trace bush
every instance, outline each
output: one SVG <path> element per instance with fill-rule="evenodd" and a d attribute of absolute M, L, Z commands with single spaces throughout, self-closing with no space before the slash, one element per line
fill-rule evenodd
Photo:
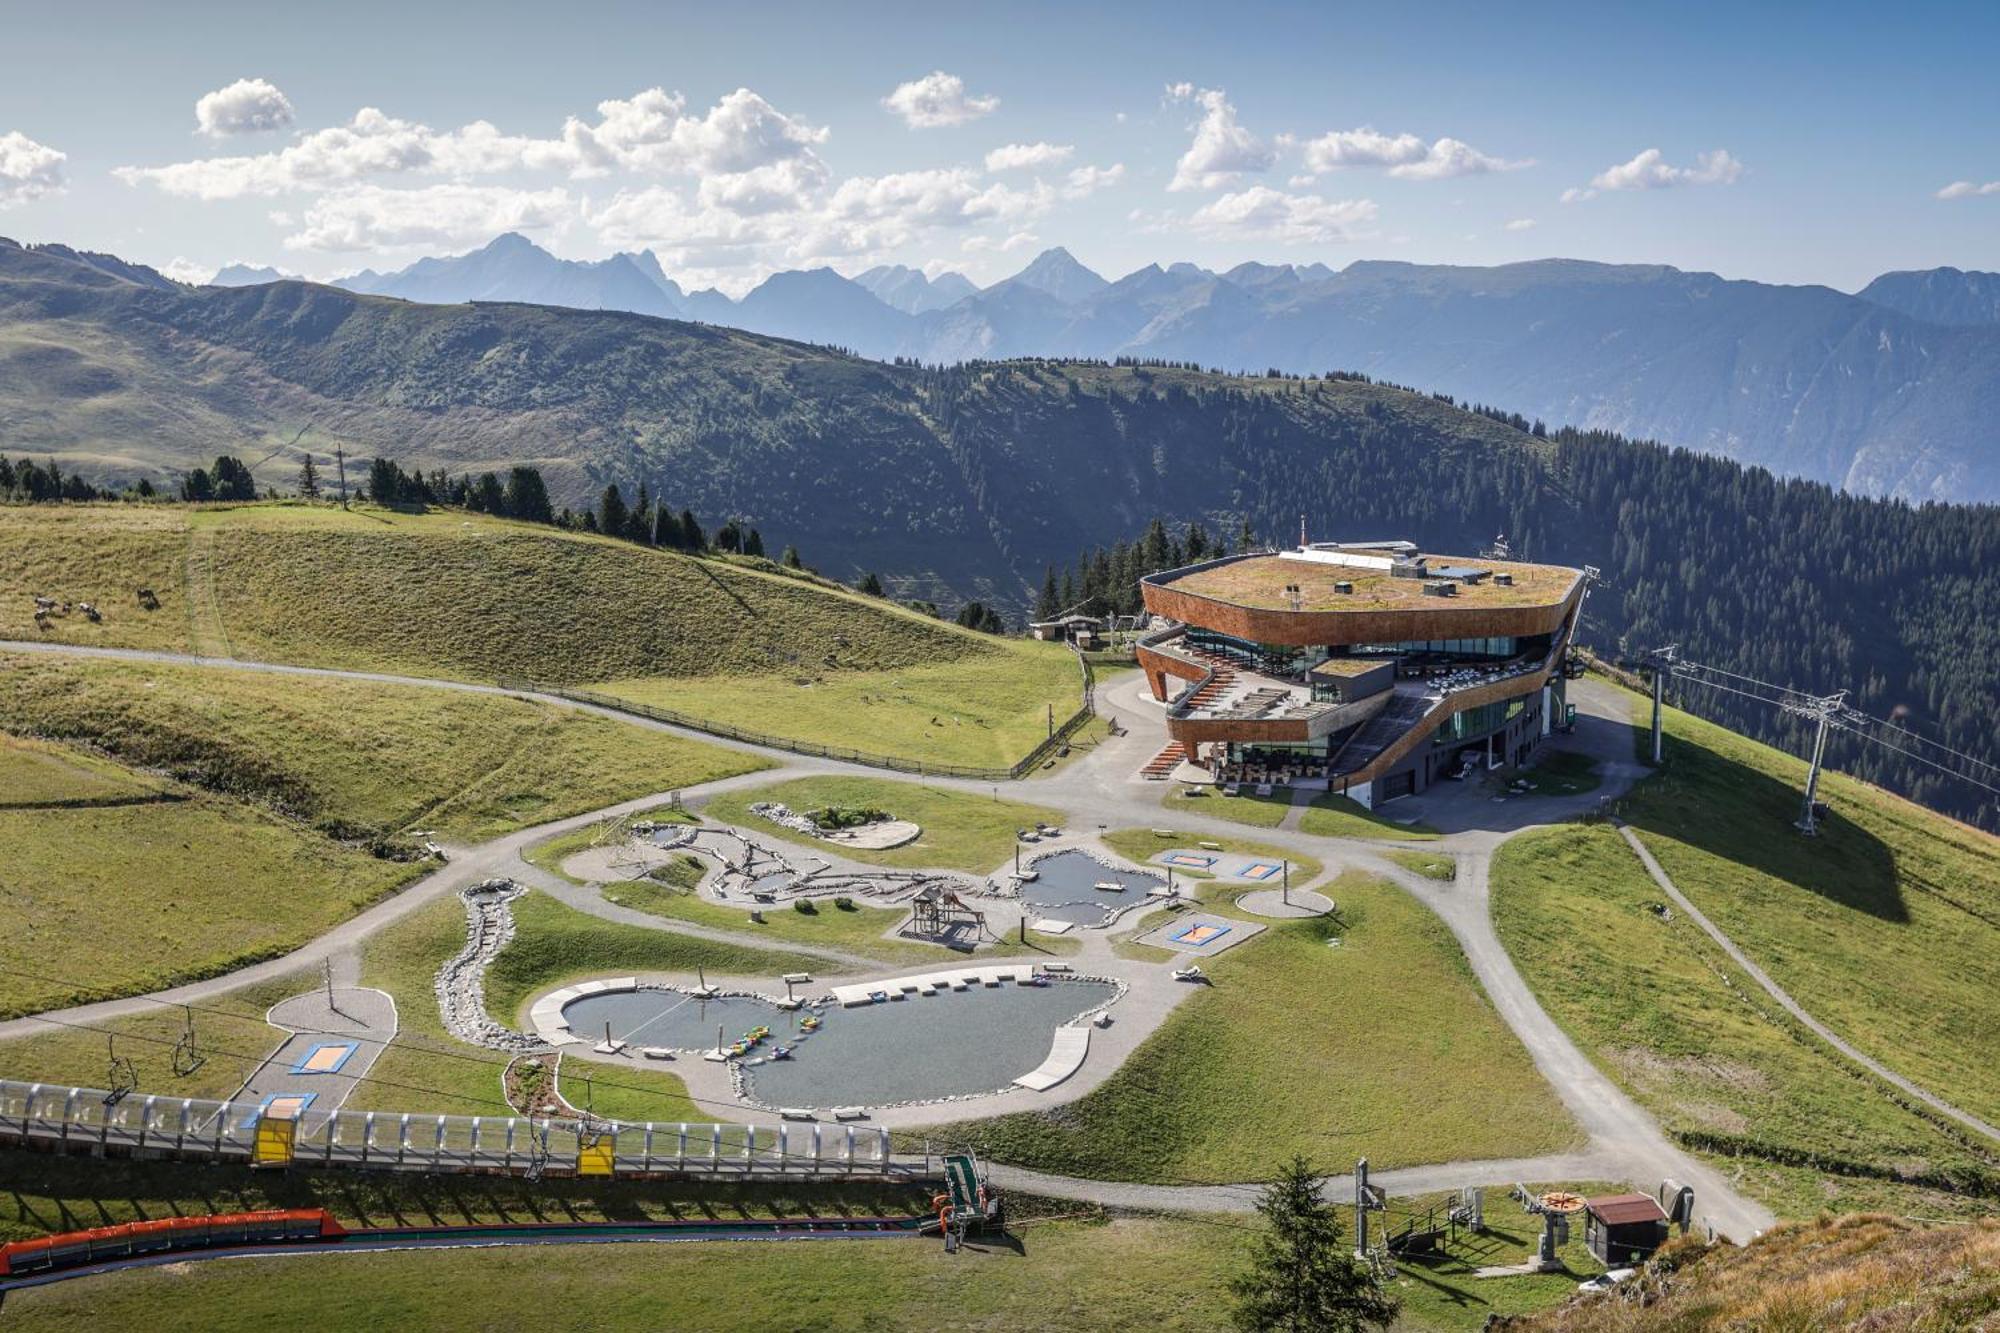
<path fill-rule="evenodd" d="M 850 897 L 844 896 L 839 896 L 832 901 L 837 911 L 850 912 L 857 910 L 856 905 Z"/>
<path fill-rule="evenodd" d="M 808 899 L 801 898 L 794 901 L 794 908 L 798 913 L 809 916 L 817 914 L 817 907 Z"/>

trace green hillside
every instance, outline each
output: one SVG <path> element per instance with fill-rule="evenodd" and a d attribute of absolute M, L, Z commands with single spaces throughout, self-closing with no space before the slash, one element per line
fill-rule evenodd
<path fill-rule="evenodd" d="M 1662 894 L 1613 826 L 1597 823 L 1534 831 L 1506 844 L 1492 865 L 1493 910 L 1501 937 L 1546 1006 L 1587 1051 L 1688 1145 L 1726 1155 L 1749 1187 L 1784 1214 L 1891 1207 L 1947 1214 L 2000 1208 L 2000 1146 L 1913 1107 L 1903 1095 L 1852 1065 L 1783 1012 L 1693 924 L 1662 906 Z M 1792 830 L 1804 764 L 1685 714 L 1669 711 L 1668 770 L 1643 782 L 1617 807 L 1683 892 L 1818 1020 L 1916 1083 L 1990 1121 L 2000 1100 L 2000 1038 L 1990 1025 L 1993 950 L 2000 944 L 2000 845 L 1992 838 L 1837 775 L 1822 787 L 1834 813 L 1822 837 L 1809 841 Z"/>
<path fill-rule="evenodd" d="M 268 504 L 207 508 L 102 504 L 0 510 L 0 637 L 160 650 L 478 681 L 518 679 L 557 685 L 594 685 L 639 702 L 805 741 L 874 750 L 932 762 L 1005 767 L 1044 737 L 1049 710 L 1064 719 L 1079 706 L 1081 680 L 1072 654 L 1057 646 L 994 638 L 815 581 L 538 526 L 454 512 L 413 514 L 362 506 Z M 34 595 L 95 603 L 103 620 L 58 615 L 42 630 L 32 621 Z M 135 595 L 151 588 L 159 605 L 148 610 Z"/>
<path fill-rule="evenodd" d="M 0 1014 L 27 1012 L 213 975 L 294 948 L 424 871 L 420 862 L 393 859 L 414 849 L 413 829 L 468 842 L 627 799 L 756 769 L 754 757 L 555 706 L 422 688 L 139 663 L 0 654 L 0 897 Z"/>

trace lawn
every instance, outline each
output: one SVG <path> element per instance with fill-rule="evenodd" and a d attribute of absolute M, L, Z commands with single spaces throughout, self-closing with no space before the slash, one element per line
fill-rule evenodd
<path fill-rule="evenodd" d="M 1280 789 L 1270 796 L 1259 797 L 1253 794 L 1226 795 L 1218 788 L 1188 788 L 1176 783 L 1161 800 L 1166 812 L 1204 815 L 1258 828 L 1276 828 L 1293 807 L 1289 790 Z"/>
<path fill-rule="evenodd" d="M 12 1015 L 144 991 L 220 973 L 290 951 L 423 872 L 419 865 L 385 861 L 249 805 L 204 793 L 186 800 L 72 809 L 0 810 L 0 967 L 0 1014 Z"/>
<path fill-rule="evenodd" d="M 0 808 L 103 804 L 142 801 L 161 796 L 164 784 L 149 776 L 135 773 L 94 755 L 68 747 L 0 734 Z M 0 658 L 0 671 L 13 659 Z"/>
<path fill-rule="evenodd" d="M 1229 1326 L 1219 1284 L 1235 1266 L 1248 1238 L 1239 1223 L 1133 1217 L 1111 1221 L 1054 1221 L 1022 1228 L 1020 1245 L 977 1241 L 951 1256 L 932 1237 L 783 1244 L 744 1242 L 644 1247 L 591 1245 L 298 1257 L 254 1264 L 202 1262 L 180 1270 L 148 1270 L 39 1289 L 8 1297 L 8 1323 L 24 1330 L 102 1329 L 108 1321 L 145 1320 L 155 1326 L 257 1331 L 296 1319 L 307 1306 L 317 1327 L 480 1330 L 512 1326 L 532 1308 L 536 1325 L 552 1328 L 631 1329 L 997 1330 L 1042 1327 L 1221 1329 Z"/>
<path fill-rule="evenodd" d="M 1595 759 L 1589 755 L 1574 751 L 1548 749 L 1528 767 L 1506 769 L 1484 780 L 1489 790 L 1506 791 L 1517 781 L 1525 784 L 1528 791 L 1543 795 L 1573 795 L 1595 790 L 1603 782 Z"/>
<path fill-rule="evenodd" d="M 1677 711 L 1669 711 L 1667 771 L 1637 786 L 1618 806 L 1683 893 L 1817 1019 L 1891 1068 L 1989 1121 L 2000 1121 L 2000 1025 L 1992 1022 L 1996 950 L 2000 950 L 2000 840 L 1837 774 L 1827 774 L 1820 791 L 1833 810 L 1819 838 L 1806 839 L 1793 830 L 1805 773 L 1803 762 Z"/>
<path fill-rule="evenodd" d="M 567 708 L 497 696 L 362 681 L 286 676 L 254 671 L 16 655 L 0 655 L 0 726 L 94 746 L 130 765 L 166 771 L 185 782 L 259 804 L 340 838 L 372 839 L 409 829 L 434 830 L 442 838 L 472 842 L 652 792 L 748 772 L 766 765 L 755 757 Z"/>
<path fill-rule="evenodd" d="M 762 674 L 616 680 L 593 687 L 601 692 L 649 706 L 674 710 L 749 731 L 773 733 L 791 741 L 942 765 L 1005 769 L 1045 740 L 1050 710 L 1058 724 L 1077 711 L 1082 683 L 1073 656 L 1054 645 L 1016 640 L 994 640 L 991 651 L 943 662 L 909 665 L 886 670 L 843 671 L 818 666 L 790 666 Z"/>
<path fill-rule="evenodd" d="M 1300 831 L 1316 836 L 1368 839 L 1429 840 L 1440 836 L 1436 830 L 1420 822 L 1400 823 L 1393 818 L 1367 809 L 1345 796 L 1329 793 L 1316 798 L 1302 815 L 1299 825 Z"/>
<path fill-rule="evenodd" d="M 699 559 L 590 535 L 457 512 L 414 513 L 293 502 L 196 508 L 119 505 L 41 506 L 11 510 L 0 540 L 0 636 L 202 652 L 259 660 L 482 681 L 517 679 L 567 686 L 608 681 L 622 696 L 809 743 L 868 749 L 912 760 L 1002 767 L 1018 759 L 1079 704 L 1081 683 L 1073 655 L 1060 646 L 985 636 L 818 580 L 720 559 Z M 95 601 L 106 610 L 101 625 L 71 615 L 38 632 L 29 617 L 32 593 Z M 134 596 L 140 585 L 155 589 L 161 608 L 144 612 Z"/>
<path fill-rule="evenodd" d="M 1446 882 L 1456 880 L 1457 859 L 1449 854 L 1437 854 L 1415 851 L 1401 851 L 1394 850 L 1381 853 L 1389 860 L 1407 869 L 1431 879 Z"/>
<path fill-rule="evenodd" d="M 760 839 L 771 838 L 811 847 L 851 860 L 890 867 L 951 869 L 986 875 L 1011 860 L 1018 829 L 1043 822 L 1061 826 L 1065 818 L 1059 810 L 988 796 L 888 779 L 833 777 L 810 777 L 722 793 L 709 800 L 700 811 L 710 820 L 738 826 Z M 752 814 L 751 803 L 778 801 L 797 811 L 830 806 L 875 808 L 922 826 L 921 837 L 902 847 L 878 851 L 860 850 L 808 837 Z"/>
<path fill-rule="evenodd" d="M 205 1001 L 191 1016 L 203 1064 L 186 1076 L 174 1074 L 171 1051 L 189 1018 L 179 1006 L 160 1006 L 140 1015 L 94 1022 L 87 1027 L 49 1024 L 32 1035 L 0 1043 L 0 1066 L 9 1078 L 100 1088 L 108 1087 L 109 1042 L 120 1058 L 130 1059 L 141 1091 L 162 1096 L 225 1099 L 233 1095 L 284 1035 L 264 1021 L 270 1005 L 320 984 L 317 970 L 245 987 Z"/>
<path fill-rule="evenodd" d="M 1876 1206 L 1886 1200 L 1879 1186 L 1915 1176 L 1963 1174 L 2000 1185 L 2000 1161 L 1902 1107 L 1890 1089 L 1852 1066 L 1802 1029 L 1739 972 L 1700 930 L 1681 916 L 1662 917 L 1660 893 L 1612 827 L 1594 823 L 1535 831 L 1509 841 L 1496 856 L 1491 873 L 1494 918 L 1502 940 L 1550 1013 L 1595 1061 L 1644 1104 L 1683 1142 L 1746 1156 L 1744 1186 L 1781 1212 L 1797 1215 L 1824 1206 Z M 1816 1159 L 1835 1167 L 1830 1173 L 1757 1169 L 1775 1157 L 1777 1165 Z"/>
<path fill-rule="evenodd" d="M 1341 918 L 1284 923 L 1203 964 L 1215 983 L 1190 996 L 1105 1084 L 1067 1107 L 924 1130 L 934 1143 L 971 1145 L 996 1159 L 1069 1175 L 1166 1183 L 1243 1181 L 1263 1177 L 1296 1152 L 1329 1170 L 1346 1169 L 1363 1154 L 1380 1167 L 1558 1151 L 1579 1141 L 1575 1126 L 1478 987 L 1451 934 L 1429 912 L 1391 884 L 1352 873 L 1328 888 L 1341 906 Z"/>

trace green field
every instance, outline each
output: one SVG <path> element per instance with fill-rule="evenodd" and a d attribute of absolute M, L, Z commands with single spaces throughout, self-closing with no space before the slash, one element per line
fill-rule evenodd
<path fill-rule="evenodd" d="M 995 640 L 988 652 L 949 661 L 874 671 L 834 670 L 821 665 L 784 667 L 766 672 L 689 678 L 616 680 L 595 689 L 648 706 L 674 710 L 751 731 L 776 733 L 795 741 L 943 765 L 1005 769 L 1046 739 L 1049 706 L 1058 724 L 1076 711 L 1082 690 L 1078 668 L 1067 652 L 1051 652 L 1052 645 L 1020 640 Z"/>
<path fill-rule="evenodd" d="M 1534 1154 L 1565 1149 L 1579 1140 L 1567 1114 L 1483 996 L 1450 933 L 1429 912 L 1391 884 L 1351 874 L 1328 888 L 1341 907 L 1341 917 L 1281 924 L 1203 965 L 1215 983 L 1190 995 L 1105 1084 L 1066 1107 L 926 1130 L 933 1142 L 971 1145 L 996 1159 L 1068 1175 L 1172 1183 L 1260 1179 L 1296 1152 L 1329 1169 L 1346 1168 L 1361 1154 L 1381 1166 Z"/>
<path fill-rule="evenodd" d="M 1383 856 L 1404 868 L 1434 880 L 1448 882 L 1456 879 L 1457 864 L 1454 856 L 1447 854 L 1437 854 L 1415 851 L 1385 851 Z"/>
<path fill-rule="evenodd" d="M 760 839 L 771 838 L 811 847 L 851 860 L 890 867 L 952 869 L 985 875 L 1010 862 L 1018 829 L 1042 822 L 1060 826 L 1065 816 L 1051 808 L 910 782 L 875 778 L 809 777 L 719 794 L 703 805 L 701 813 L 710 820 L 738 826 Z M 827 806 L 875 808 L 922 826 L 921 837 L 906 846 L 878 851 L 855 849 L 799 834 L 751 813 L 749 805 L 767 801 L 781 802 L 797 812 Z"/>
<path fill-rule="evenodd" d="M 1746 1154 L 1721 1164 L 1745 1171 L 1741 1183 L 1783 1215 L 1809 1215 L 1821 1208 L 1926 1207 L 1943 1216 L 1959 1210 L 1936 1199 L 1917 1200 L 1899 1181 L 1919 1175 L 2000 1182 L 2000 1160 L 1905 1109 L 1887 1088 L 1840 1057 L 1783 1013 L 1688 920 L 1660 916 L 1661 894 L 1612 826 L 1593 824 L 1534 831 L 1507 842 L 1492 867 L 1493 912 L 1500 937 L 1550 1013 L 1589 1055 L 1684 1141 Z M 1811 1159 L 1849 1166 L 1824 1172 L 1792 1169 L 1788 1164 Z"/>
<path fill-rule="evenodd" d="M 109 804 L 143 801 L 161 796 L 165 786 L 152 776 L 136 773 L 94 755 L 70 747 L 0 734 L 0 809 Z M 7 659 L 0 657 L 0 670 L 7 669 Z"/>
<path fill-rule="evenodd" d="M 12 510 L 0 532 L 0 637 L 199 652 L 258 660 L 473 680 L 524 679 L 566 686 L 602 682 L 625 697 L 809 743 L 868 748 L 914 761 L 1005 766 L 1043 737 L 1049 712 L 1061 721 L 1079 706 L 1080 676 L 1067 648 L 984 636 L 818 580 L 456 511 L 413 514 L 371 507 L 266 503 L 202 508 L 119 505 L 41 506 Z M 33 593 L 96 602 L 105 612 L 100 625 L 72 615 L 38 631 L 29 616 Z M 143 585 L 159 595 L 158 610 L 141 610 L 134 592 Z"/>
<path fill-rule="evenodd" d="M 130 765 L 167 772 L 184 782 L 261 805 L 341 839 L 373 839 L 407 829 L 433 830 L 444 839 L 472 842 L 645 794 L 752 771 L 766 765 L 754 756 L 556 706 L 498 696 L 362 681 L 159 664 L 0 654 L 0 727 L 91 745 Z"/>
<path fill-rule="evenodd" d="M 1368 810 L 1345 796 L 1327 794 L 1316 798 L 1300 818 L 1299 829 L 1309 835 L 1369 839 L 1428 840 L 1439 836 L 1435 830 L 1421 823 L 1402 824 L 1390 817 Z"/>
<path fill-rule="evenodd" d="M 423 872 L 420 865 L 384 861 L 254 807 L 205 793 L 184 799 L 105 807 L 0 810 L 0 979 L 0 1015 L 13 1015 L 144 991 L 220 973 L 289 951 Z"/>
<path fill-rule="evenodd" d="M 1170 814 L 1183 813 L 1213 817 L 1253 827 L 1272 829 L 1282 823 L 1292 806 L 1290 791 L 1279 791 L 1268 797 L 1241 794 L 1233 796 L 1223 794 L 1219 787 L 1185 788 L 1179 784 L 1172 784 L 1172 788 L 1162 799 L 1162 808 Z"/>
<path fill-rule="evenodd" d="M 1989 1121 L 2000 1122 L 2000 1026 L 1990 1021 L 2000 938 L 2000 841 L 1838 774 L 1828 774 L 1820 793 L 1833 809 L 1820 838 L 1806 839 L 1793 830 L 1804 776 L 1804 763 L 1677 711 L 1669 714 L 1667 771 L 1637 786 L 1618 806 L 1683 893 L 1817 1019 L 1892 1069 Z"/>

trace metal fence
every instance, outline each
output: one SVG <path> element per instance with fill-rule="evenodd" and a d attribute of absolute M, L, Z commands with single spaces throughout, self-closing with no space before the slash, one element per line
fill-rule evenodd
<path fill-rule="evenodd" d="M 517 693 L 546 695 L 653 720 L 727 739 L 809 756 L 820 757 L 910 774 L 993 782 L 1019 779 L 1036 768 L 1063 745 L 1094 716 L 1094 674 L 1088 660 L 1080 653 L 1076 655 L 1082 679 L 1081 706 L 1028 754 L 1007 768 L 988 768 L 927 762 L 844 747 L 823 745 L 729 725 L 717 721 L 590 690 L 505 677 L 498 681 L 500 688 Z"/>
<path fill-rule="evenodd" d="M 894 1165 L 888 1130 L 845 1123 L 787 1122 L 774 1127 L 674 1122 L 586 1122 L 573 1119 L 452 1115 L 345 1110 L 317 1113 L 309 1107 L 297 1119 L 290 1155 L 299 1164 L 462 1173 L 573 1174 L 587 1145 L 609 1160 L 612 1174 L 826 1177 L 890 1174 Z M 266 1113 L 262 1102 L 231 1102 L 131 1092 L 119 1098 L 98 1089 L 0 1079 L 0 1141 L 72 1151 L 248 1162 L 256 1149 L 258 1123 Z"/>

